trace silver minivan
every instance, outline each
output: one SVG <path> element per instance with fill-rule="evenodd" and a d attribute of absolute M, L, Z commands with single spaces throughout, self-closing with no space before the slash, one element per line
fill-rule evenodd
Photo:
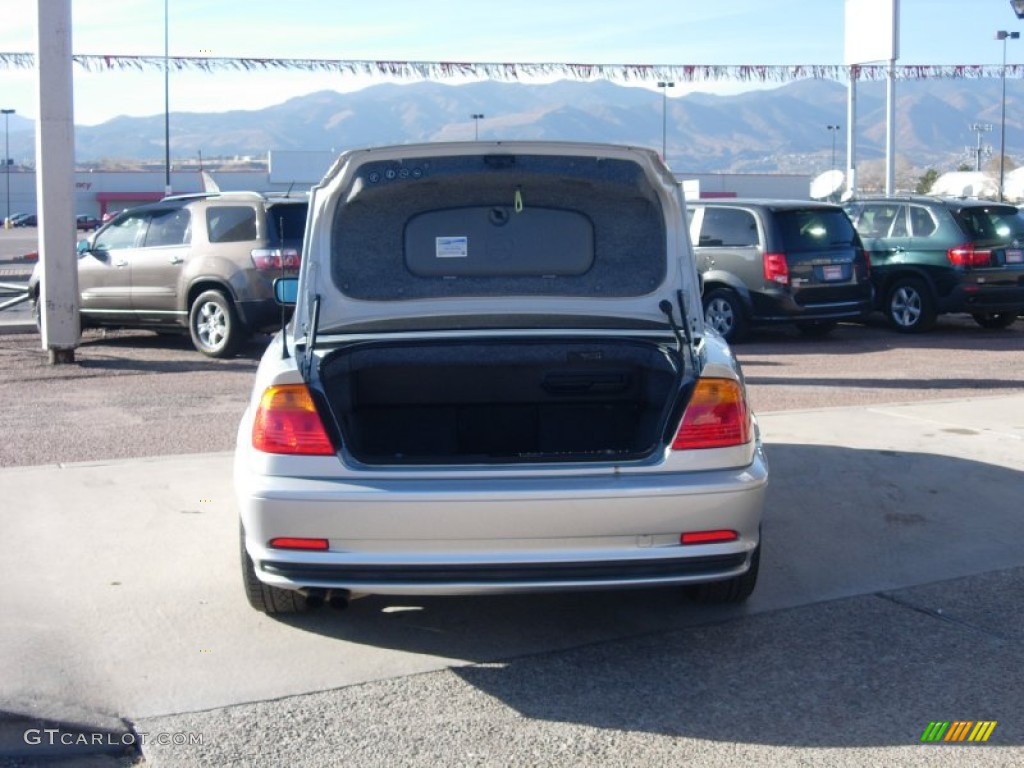
<path fill-rule="evenodd" d="M 479 142 L 376 148 L 345 153 L 313 191 L 300 276 L 276 283 L 279 299 L 296 305 L 291 325 L 271 343 L 259 366 L 250 401 L 238 431 L 233 479 L 241 516 L 241 557 L 245 590 L 252 607 L 268 613 L 294 612 L 326 600 L 337 603 L 357 594 L 454 594 L 679 585 L 698 601 L 725 602 L 744 600 L 756 585 L 767 466 L 738 364 L 719 335 L 705 335 L 693 252 L 684 226 L 681 188 L 654 151 L 591 143 Z"/>

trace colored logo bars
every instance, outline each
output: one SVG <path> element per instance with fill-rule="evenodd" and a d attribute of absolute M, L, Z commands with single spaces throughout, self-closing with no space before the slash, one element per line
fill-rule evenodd
<path fill-rule="evenodd" d="M 919 739 L 923 742 L 965 742 L 987 742 L 997 724 L 997 721 L 931 721 Z"/>

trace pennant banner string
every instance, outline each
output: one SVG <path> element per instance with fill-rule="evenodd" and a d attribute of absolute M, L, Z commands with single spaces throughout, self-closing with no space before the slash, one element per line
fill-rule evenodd
<path fill-rule="evenodd" d="M 687 83 L 730 81 L 770 83 L 807 79 L 848 80 L 851 76 L 859 80 L 885 80 L 889 65 L 713 65 L 465 62 L 274 58 L 151 56 L 127 55 L 73 55 L 74 63 L 88 72 L 168 70 L 180 72 L 269 71 L 293 71 L 432 80 L 483 78 L 502 81 L 514 81 L 554 77 L 586 81 L 600 79 L 622 82 L 678 81 Z M 914 65 L 895 65 L 895 76 L 902 80 L 998 78 L 1005 74 L 1002 65 Z M 0 53 L 0 68 L 28 69 L 36 66 L 33 53 Z M 1005 67 L 1006 77 L 1024 78 L 1024 64 L 1010 64 Z"/>

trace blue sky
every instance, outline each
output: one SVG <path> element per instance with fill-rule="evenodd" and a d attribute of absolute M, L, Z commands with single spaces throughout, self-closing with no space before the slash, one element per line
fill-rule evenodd
<path fill-rule="evenodd" d="M 841 64 L 844 58 L 844 0 L 561 0 L 472 0 L 378 0 L 371 2 L 337 0 L 168 0 L 170 55 L 492 62 L 496 61 L 637 64 Z M 901 64 L 999 64 L 1003 46 L 994 39 L 995 30 L 1024 31 L 1024 23 L 1013 15 L 1008 0 L 901 0 Z M 351 76 L 286 72 L 222 73 L 171 73 L 171 111 L 210 111 L 259 108 L 319 89 L 353 90 L 373 83 Z M 74 53 L 162 56 L 164 48 L 164 0 L 72 0 Z M 88 73 L 75 66 L 75 119 L 78 124 L 94 124 L 121 115 L 150 115 L 163 113 L 163 75 L 161 71 Z M 35 2 L 0 0 L 0 52 L 27 52 L 35 49 Z M 0 105 L 32 119 L 37 113 L 33 71 L 0 68 Z M 693 90 L 735 92 L 752 87 L 741 83 L 702 84 L 674 89 L 673 97 Z M 1024 39 L 1007 44 L 1008 63 L 1024 63 Z"/>

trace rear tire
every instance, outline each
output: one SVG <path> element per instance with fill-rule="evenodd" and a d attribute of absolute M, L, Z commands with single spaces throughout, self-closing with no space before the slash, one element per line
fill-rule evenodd
<path fill-rule="evenodd" d="M 1017 318 L 1017 312 L 1004 312 L 1000 313 L 974 313 L 972 316 L 976 323 L 983 328 L 988 329 L 1004 329 L 1014 324 Z"/>
<path fill-rule="evenodd" d="M 705 296 L 703 302 L 705 318 L 705 324 L 719 333 L 729 343 L 740 341 L 746 333 L 746 323 L 740 298 L 734 291 L 723 288 L 717 288 Z"/>
<path fill-rule="evenodd" d="M 219 290 L 208 290 L 199 295 L 192 303 L 189 313 L 189 328 L 193 344 L 197 350 L 210 358 L 227 358 L 233 356 L 244 341 L 246 333 L 231 301 Z"/>
<path fill-rule="evenodd" d="M 755 589 L 758 577 L 761 547 L 760 541 L 757 547 L 752 554 L 750 567 L 745 573 L 727 580 L 686 586 L 683 593 L 692 601 L 704 604 L 731 604 L 743 602 L 750 596 Z"/>
<path fill-rule="evenodd" d="M 926 331 L 935 325 L 936 312 L 929 288 L 925 282 L 917 278 L 900 278 L 891 285 L 887 294 L 884 308 L 887 319 L 896 330 L 905 333 L 917 333 Z"/>
<path fill-rule="evenodd" d="M 295 614 L 307 611 L 310 607 L 306 596 L 295 590 L 283 589 L 267 585 L 260 581 L 256 574 L 254 564 L 246 549 L 244 529 L 239 526 L 240 552 L 243 580 L 246 596 L 251 607 L 258 611 L 271 615 Z"/>

